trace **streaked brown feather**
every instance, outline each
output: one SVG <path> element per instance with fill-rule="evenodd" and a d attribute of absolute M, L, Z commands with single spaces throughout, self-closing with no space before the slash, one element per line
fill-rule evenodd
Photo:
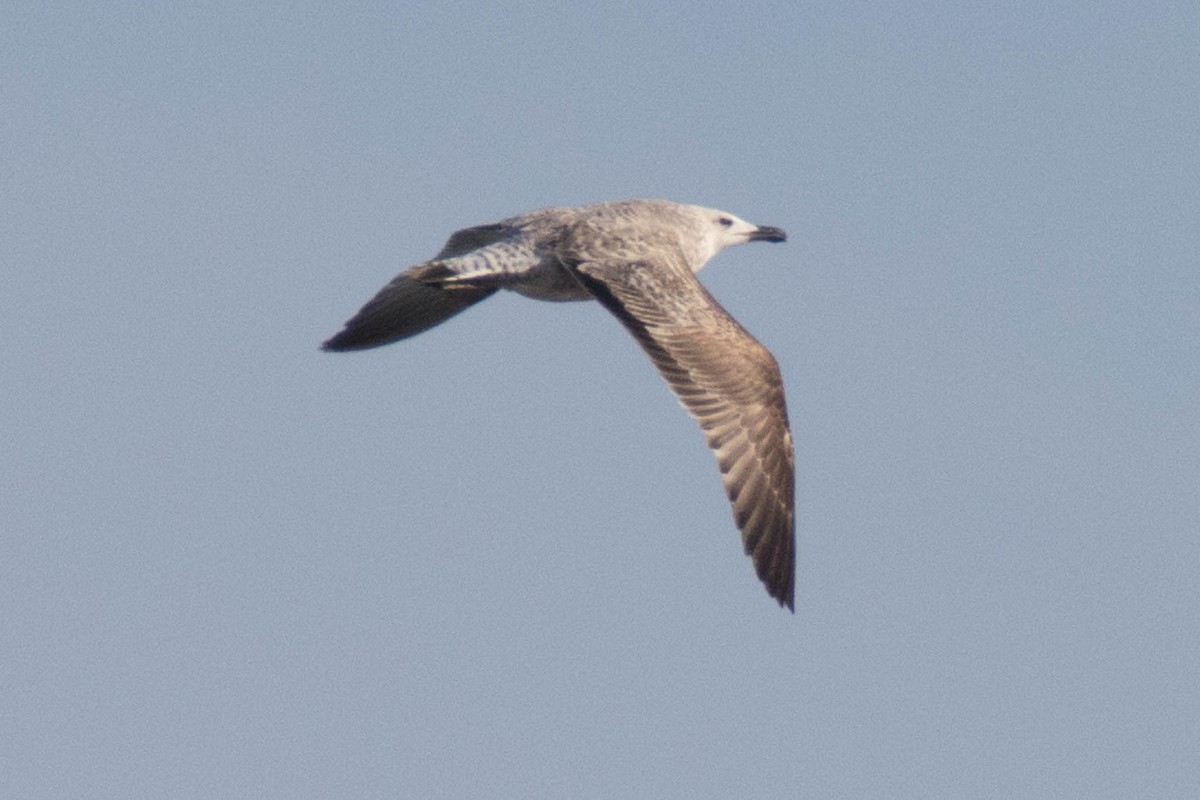
<path fill-rule="evenodd" d="M 745 549 L 769 593 L 783 605 L 794 610 L 794 458 L 781 375 L 775 358 L 721 307 L 696 278 L 681 258 L 658 262 L 586 261 L 573 267 L 581 282 L 631 331 L 685 407 L 699 423 L 715 456 Z"/>

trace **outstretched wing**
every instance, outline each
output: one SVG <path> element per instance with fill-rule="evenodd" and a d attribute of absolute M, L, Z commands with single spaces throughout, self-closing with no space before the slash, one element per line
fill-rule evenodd
<path fill-rule="evenodd" d="M 587 261 L 576 265 L 575 272 L 582 284 L 628 328 L 655 364 L 676 395 L 705 432 L 709 447 L 713 449 L 744 545 L 770 595 L 794 611 L 794 458 L 781 375 L 775 358 L 715 301 L 680 258 L 670 257 L 658 262 Z"/>
<path fill-rule="evenodd" d="M 415 335 L 435 326 L 491 295 L 495 289 L 447 289 L 418 281 L 406 272 L 399 275 L 382 289 L 348 321 L 341 330 L 322 345 L 323 349 L 330 351 L 362 350 L 381 346 Z"/>
<path fill-rule="evenodd" d="M 366 349 L 385 345 L 427 330 L 491 295 L 496 290 L 492 288 L 458 287 L 449 288 L 427 278 L 430 271 L 447 260 L 460 258 L 503 241 L 517 233 L 511 225 L 504 223 L 492 223 L 456 231 L 433 260 L 413 267 L 398 275 L 384 287 L 345 324 L 344 328 L 322 345 L 325 350 L 338 351 Z"/>

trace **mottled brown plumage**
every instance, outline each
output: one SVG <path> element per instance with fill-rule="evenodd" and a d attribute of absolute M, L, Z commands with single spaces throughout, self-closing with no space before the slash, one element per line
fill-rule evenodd
<path fill-rule="evenodd" d="M 718 304 L 694 276 L 723 247 L 750 241 L 785 241 L 786 235 L 777 228 L 755 226 L 722 211 L 656 200 L 634 200 L 572 208 L 551 208 L 456 232 L 436 258 L 411 268 L 387 285 L 323 347 L 332 351 L 376 347 L 424 331 L 504 287 L 542 300 L 598 299 L 636 338 L 687 410 L 698 421 L 715 455 L 743 544 L 768 592 L 782 605 L 794 610 L 794 478 L 793 451 L 780 372 L 774 357 Z"/>

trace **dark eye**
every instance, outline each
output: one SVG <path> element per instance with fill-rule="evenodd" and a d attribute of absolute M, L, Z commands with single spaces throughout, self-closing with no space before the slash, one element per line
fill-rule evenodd
<path fill-rule="evenodd" d="M 733 224 L 733 220 L 727 217 L 722 217 L 717 220 L 719 224 L 724 227 L 731 227 Z"/>

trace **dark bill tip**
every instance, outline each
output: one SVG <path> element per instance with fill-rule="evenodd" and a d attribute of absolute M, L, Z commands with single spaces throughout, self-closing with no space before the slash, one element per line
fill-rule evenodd
<path fill-rule="evenodd" d="M 749 241 L 784 242 L 787 240 L 787 235 L 782 229 L 770 226 L 759 226 L 754 232 L 750 234 Z"/>

